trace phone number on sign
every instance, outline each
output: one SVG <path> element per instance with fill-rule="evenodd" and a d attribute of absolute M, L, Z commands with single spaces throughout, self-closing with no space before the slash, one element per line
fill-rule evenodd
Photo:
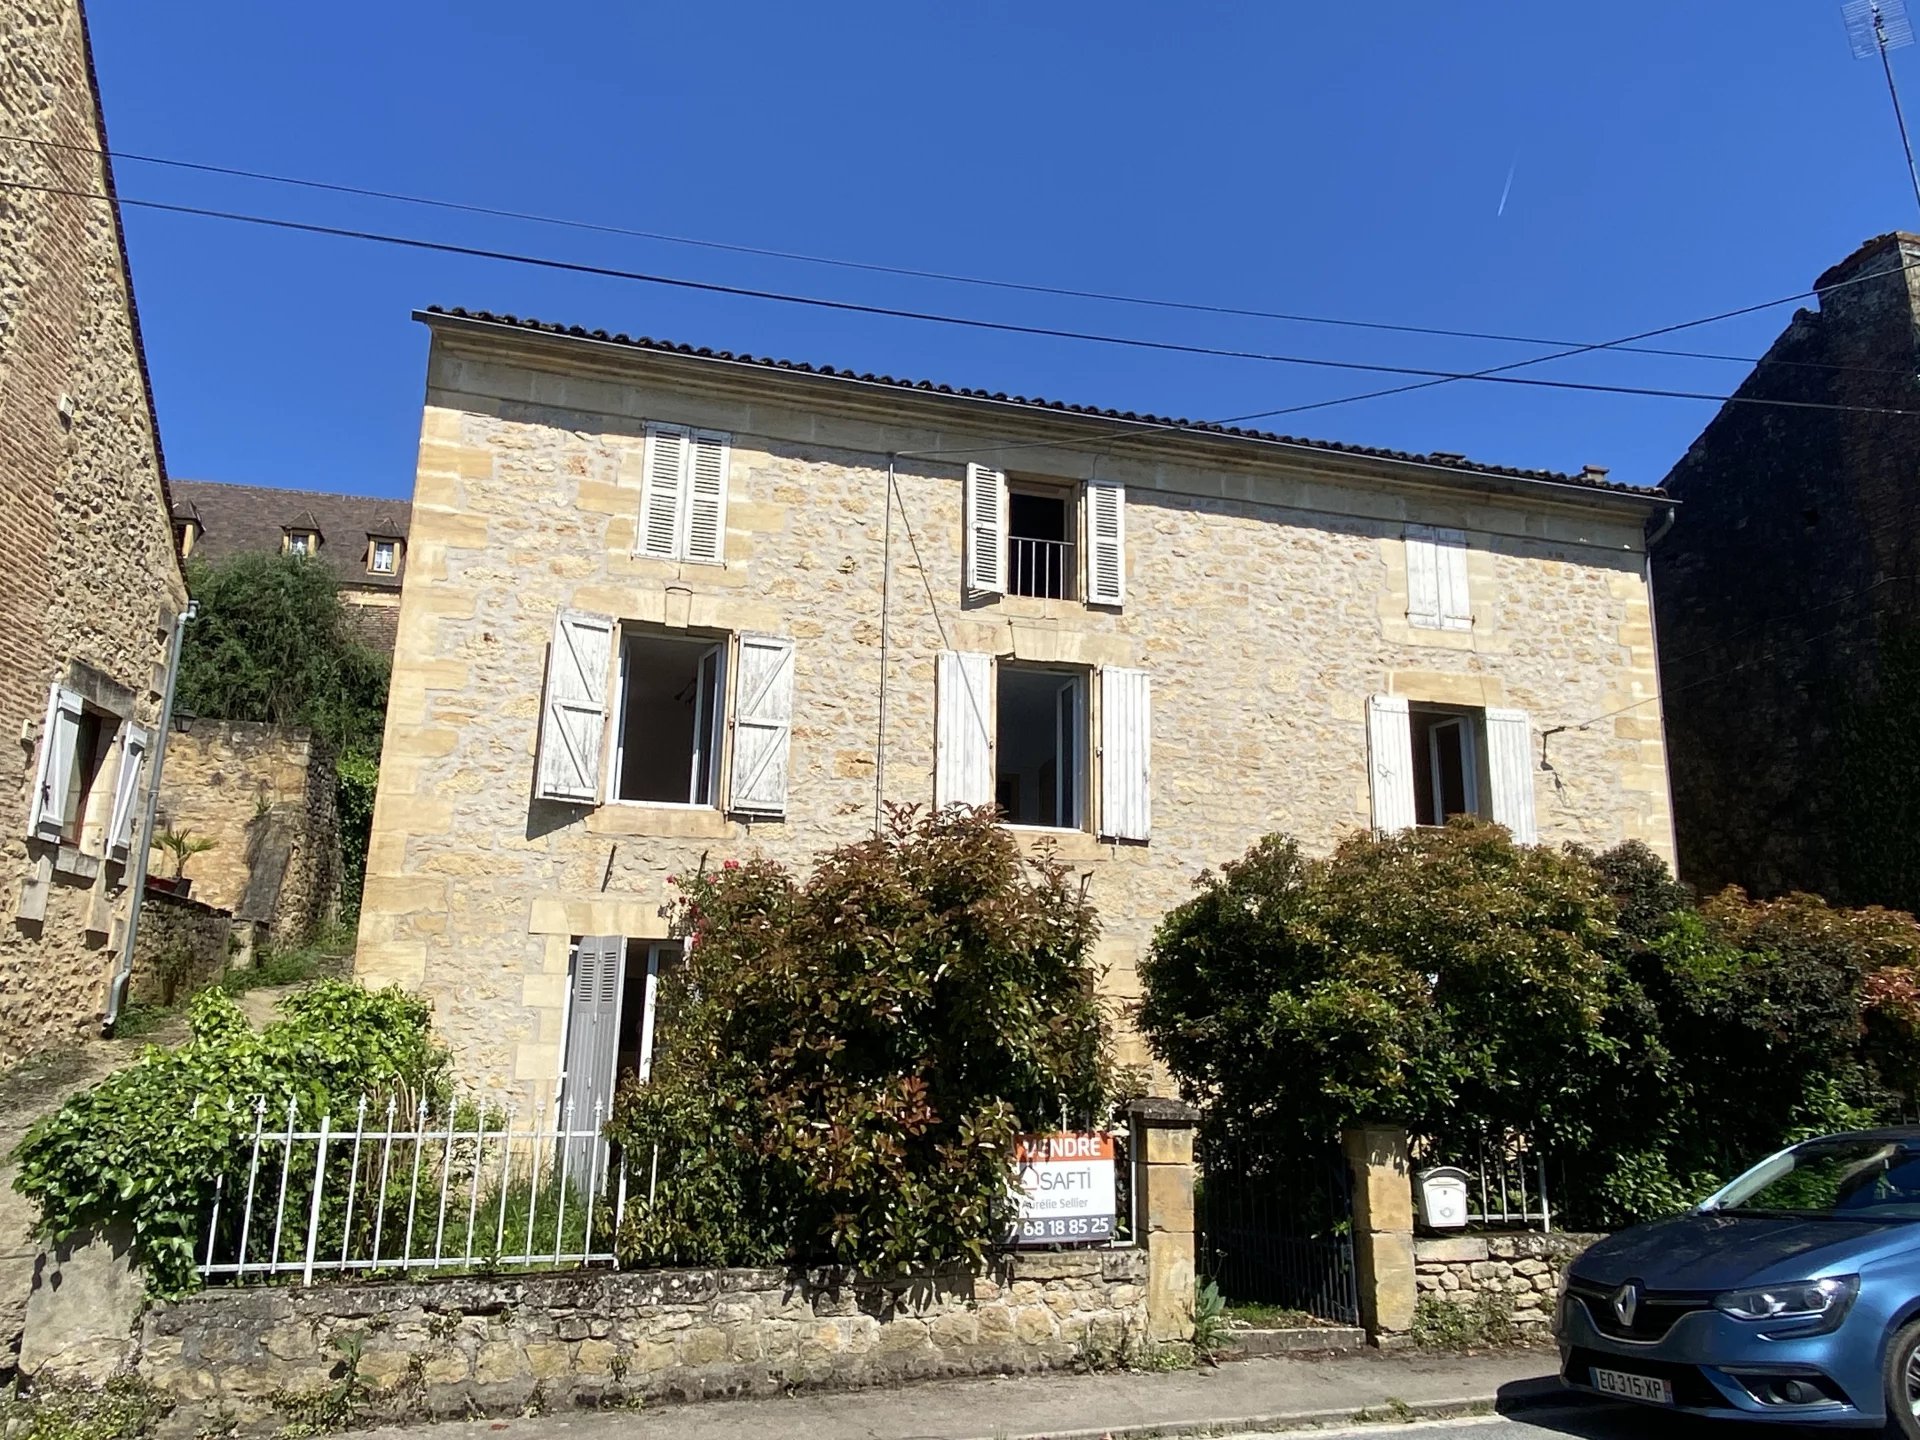
<path fill-rule="evenodd" d="M 1023 1244 L 1102 1240 L 1111 1238 L 1114 1230 L 1114 1217 L 1109 1215 L 1056 1218 L 1027 1218 L 1019 1222 L 1013 1237 L 1015 1242 Z"/>

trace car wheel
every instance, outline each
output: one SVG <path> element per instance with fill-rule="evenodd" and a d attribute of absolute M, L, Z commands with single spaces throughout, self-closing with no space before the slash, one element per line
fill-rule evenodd
<path fill-rule="evenodd" d="M 1904 1440 L 1920 1440 L 1920 1320 L 1901 1327 L 1888 1345 L 1883 1366 L 1883 1387 L 1888 1415 L 1886 1435 Z"/>

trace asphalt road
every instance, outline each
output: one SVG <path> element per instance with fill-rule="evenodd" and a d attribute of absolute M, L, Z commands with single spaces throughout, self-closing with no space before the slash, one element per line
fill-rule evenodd
<path fill-rule="evenodd" d="M 1420 1440 L 1751 1440 L 1758 1433 L 1766 1440 L 1809 1440 L 1823 1431 L 1744 1426 L 1663 1414 L 1644 1408 L 1597 1403 L 1524 1409 L 1511 1416 L 1473 1417 L 1395 1425 L 1346 1427 L 1311 1432 L 1313 1440 L 1382 1440 L 1389 1436 Z M 1301 1431 L 1290 1435 L 1248 1436 L 1242 1440 L 1300 1440 Z M 1850 1436 L 1869 1432 L 1847 1431 Z"/>

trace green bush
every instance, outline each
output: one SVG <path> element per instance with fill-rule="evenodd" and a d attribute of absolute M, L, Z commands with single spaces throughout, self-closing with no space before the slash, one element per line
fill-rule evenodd
<path fill-rule="evenodd" d="M 691 955 L 664 979 L 652 1079 L 622 1087 L 608 1132 L 656 1187 L 652 1203 L 631 1203 L 619 1250 L 627 1263 L 830 1261 L 872 1268 L 979 1258 L 1010 1223 L 1009 1167 L 1014 1139 L 1025 1128 L 1052 1128 L 1062 1116 L 1104 1119 L 1115 1079 L 1092 959 L 1095 916 L 1063 867 L 1047 855 L 1029 862 L 989 813 L 954 809 L 929 818 L 896 811 L 884 835 L 828 853 L 804 882 L 764 860 L 680 878 Z"/>
<path fill-rule="evenodd" d="M 175 1050 L 152 1049 L 33 1126 L 17 1151 L 16 1189 L 39 1204 L 39 1232 L 57 1242 L 86 1227 L 124 1227 L 154 1293 L 178 1293 L 195 1285 L 195 1246 L 221 1178 L 242 1184 L 257 1100 L 264 1099 L 268 1114 L 282 1114 L 291 1098 L 306 1116 L 352 1106 L 362 1094 L 397 1091 L 440 1097 L 447 1088 L 447 1058 L 428 1032 L 429 1005 L 394 989 L 371 992 L 348 982 L 319 982 L 280 1001 L 281 1019 L 255 1033 L 230 997 L 216 989 L 201 993 L 189 1006 L 190 1039 Z"/>
<path fill-rule="evenodd" d="M 1352 839 L 1321 859 L 1276 836 L 1200 882 L 1200 894 L 1166 918 L 1143 965 L 1143 1031 L 1205 1113 L 1205 1135 L 1283 1154 L 1358 1122 L 1397 1121 L 1458 1155 L 1486 1131 L 1521 1131 L 1555 1158 L 1558 1217 L 1574 1225 L 1610 1226 L 1672 1212 L 1793 1138 L 1885 1120 L 1920 1092 L 1920 924 L 1895 911 L 1841 911 L 1807 895 L 1760 903 L 1731 890 L 1698 906 L 1646 846 L 1626 845 L 1605 853 L 1515 846 L 1503 829 L 1473 820 L 1440 829 Z"/>

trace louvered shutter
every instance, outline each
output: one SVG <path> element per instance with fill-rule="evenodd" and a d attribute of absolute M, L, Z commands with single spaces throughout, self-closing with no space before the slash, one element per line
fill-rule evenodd
<path fill-rule="evenodd" d="M 784 816 L 787 806 L 790 740 L 793 710 L 794 643 L 791 639 L 751 634 L 740 636 L 729 809 L 746 815 Z"/>
<path fill-rule="evenodd" d="M 956 804 L 978 806 L 992 802 L 993 786 L 990 715 L 991 711 L 992 656 L 946 650 L 939 655 L 936 696 L 935 808 L 940 809 Z"/>
<path fill-rule="evenodd" d="M 1529 715 L 1523 710 L 1490 708 L 1484 713 L 1493 820 L 1509 829 L 1516 843 L 1529 845 L 1538 843 L 1534 790 L 1534 759 Z"/>
<path fill-rule="evenodd" d="M 151 741 L 151 733 L 144 727 L 128 722 L 122 725 L 121 753 L 109 830 L 109 853 L 117 858 L 124 857 L 130 846 L 140 776 Z"/>
<path fill-rule="evenodd" d="M 1452 530 L 1433 531 L 1438 603 L 1438 624 L 1444 629 L 1467 630 L 1472 629 L 1473 615 L 1467 577 L 1467 539 L 1463 532 Z"/>
<path fill-rule="evenodd" d="M 965 514 L 965 572 L 967 588 L 980 593 L 1003 594 L 1006 589 L 1007 520 L 1008 510 L 1006 478 L 1003 472 L 971 464 L 967 468 L 963 499 Z"/>
<path fill-rule="evenodd" d="M 1409 704 L 1404 697 L 1377 695 L 1368 699 L 1368 754 L 1373 826 L 1376 831 L 1391 832 L 1410 828 L 1417 824 Z"/>
<path fill-rule="evenodd" d="M 684 427 L 656 426 L 647 430 L 644 454 L 640 533 L 640 550 L 647 555 L 662 558 L 677 558 L 683 553 L 682 538 L 683 516 L 686 508 L 689 453 L 692 447 L 690 433 Z"/>
<path fill-rule="evenodd" d="M 1100 834 L 1113 839 L 1143 841 L 1150 839 L 1150 757 L 1151 747 L 1150 676 L 1145 670 L 1106 667 L 1101 670 L 1101 799 Z"/>
<path fill-rule="evenodd" d="M 686 503 L 687 527 L 684 556 L 690 562 L 723 564 L 730 448 L 727 436 L 695 431 L 690 440 L 690 475 Z"/>
<path fill-rule="evenodd" d="M 597 800 L 606 720 L 607 681 L 614 628 L 612 618 L 565 610 L 556 617 L 550 648 L 536 766 L 536 798 L 590 804 Z"/>
<path fill-rule="evenodd" d="M 1125 589 L 1125 554 L 1124 539 L 1125 487 L 1114 482 L 1093 480 L 1086 483 L 1084 490 L 1087 556 L 1086 565 L 1087 602 L 1092 604 L 1118 606 L 1123 604 Z"/>
<path fill-rule="evenodd" d="M 1408 620 L 1412 625 L 1437 629 L 1441 623 L 1439 564 L 1434 530 L 1424 526 L 1407 526 L 1404 542 L 1406 559 L 1408 594 Z"/>
<path fill-rule="evenodd" d="M 50 689 L 29 820 L 29 834 L 34 838 L 57 843 L 61 837 L 83 707 L 81 696 L 55 683 Z"/>
<path fill-rule="evenodd" d="M 561 1094 L 560 1128 L 573 1132 L 597 1131 L 609 1118 L 618 1055 L 619 1013 L 624 977 L 625 940 L 620 936 L 583 937 L 578 943 L 571 986 Z M 563 1141 L 565 1170 L 569 1183 L 582 1192 L 605 1173 L 605 1144 L 597 1136 Z"/>

